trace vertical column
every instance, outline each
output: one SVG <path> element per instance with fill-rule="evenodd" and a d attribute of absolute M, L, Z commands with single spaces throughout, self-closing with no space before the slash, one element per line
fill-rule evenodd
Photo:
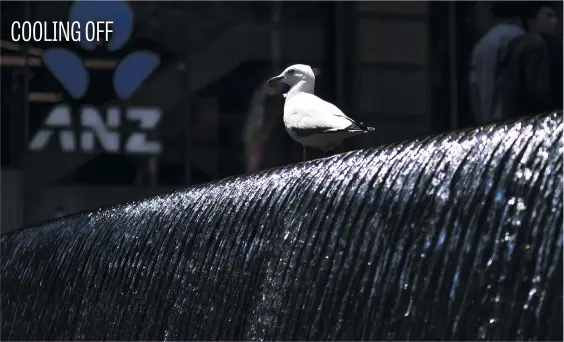
<path fill-rule="evenodd" d="M 208 96 L 200 99 L 199 102 L 199 107 L 202 115 L 203 115 L 202 119 L 203 123 L 202 128 L 206 133 L 207 139 L 206 144 L 208 145 L 206 149 L 208 151 L 204 160 L 207 165 L 205 165 L 205 170 L 209 170 L 210 176 L 214 179 L 219 178 L 219 157 L 220 151 L 218 130 L 219 128 L 219 106 L 217 96 Z"/>
<path fill-rule="evenodd" d="M 192 112 L 188 132 L 189 137 L 188 141 L 187 152 L 186 166 L 190 168 L 194 168 L 204 173 L 210 179 L 215 179 L 219 178 L 219 155 L 220 151 L 219 140 L 219 106 L 217 97 L 213 96 L 203 96 L 194 99 L 193 104 L 191 107 Z"/>
<path fill-rule="evenodd" d="M 23 197 L 22 202 L 24 224 L 27 224 L 27 212 L 29 212 L 29 197 L 32 197 L 37 187 L 32 185 L 38 181 L 31 179 L 29 169 L 30 165 L 29 160 L 28 146 L 30 138 L 29 135 L 29 113 L 29 100 L 28 96 L 30 91 L 30 87 L 29 85 L 31 72 L 29 62 L 29 42 L 25 42 L 23 55 L 25 62 L 24 68 L 23 99 L 23 116 L 24 120 L 23 137 L 23 153 L 22 170 L 23 175 L 21 184 L 22 184 Z M 31 9 L 32 4 L 29 2 L 25 2 L 24 6 L 25 20 L 30 21 L 32 20 Z"/>
<path fill-rule="evenodd" d="M 373 1 L 373 2 L 357 2 L 354 14 L 356 30 L 356 49 L 353 63 L 354 73 L 354 90 L 353 101 L 354 113 L 364 121 L 376 127 L 376 134 L 366 135 L 362 139 L 369 139 L 369 144 L 376 145 L 415 138 L 429 133 L 430 94 L 429 61 L 429 5 L 428 1 L 396 2 Z"/>
<path fill-rule="evenodd" d="M 9 170 L 3 169 L 1 178 L 2 177 L 0 189 L 0 201 L 2 214 L 0 217 L 0 232 L 5 233 L 9 231 L 21 228 L 24 223 L 24 216 L 23 199 L 24 195 L 23 186 L 23 173 L 19 170 L 15 169 Z"/>

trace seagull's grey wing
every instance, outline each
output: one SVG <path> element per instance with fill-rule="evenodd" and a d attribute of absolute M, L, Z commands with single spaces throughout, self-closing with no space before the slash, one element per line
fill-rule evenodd
<path fill-rule="evenodd" d="M 351 118 L 346 115 L 334 105 L 328 102 L 325 102 L 332 106 L 336 109 L 335 114 L 337 116 L 343 117 L 351 122 L 351 126 L 347 127 L 346 131 L 354 132 L 355 131 L 360 131 L 365 132 L 375 130 L 373 129 L 375 128 L 366 126 L 363 122 L 358 122 Z"/>
<path fill-rule="evenodd" d="M 285 115 L 289 128 L 299 136 L 308 136 L 314 134 L 344 132 L 361 132 L 366 131 L 362 127 L 344 114 L 338 107 L 311 94 L 303 93 L 288 99 L 285 108 Z"/>
<path fill-rule="evenodd" d="M 299 127 L 292 127 L 292 129 L 296 135 L 302 137 L 309 136 L 313 134 L 325 134 L 343 132 L 363 132 L 365 131 L 355 124 L 351 124 L 351 125 L 342 129 L 328 129 L 324 127 L 307 127 L 303 128 Z"/>
<path fill-rule="evenodd" d="M 303 132 L 308 131 L 316 133 L 335 130 L 343 130 L 352 124 L 349 120 L 341 116 L 335 114 L 341 113 L 337 107 L 311 94 L 303 93 L 293 96 L 286 100 L 284 111 L 286 124 L 293 130 Z"/>

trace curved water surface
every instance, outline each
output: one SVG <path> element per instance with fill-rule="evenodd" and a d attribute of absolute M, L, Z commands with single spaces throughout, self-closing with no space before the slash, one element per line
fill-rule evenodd
<path fill-rule="evenodd" d="M 75 215 L 1 236 L 2 340 L 102 340 L 299 340 L 416 340 L 427 339 L 562 340 L 562 154 L 562 113 L 496 126 L 491 126 L 370 150 L 363 150 L 245 176 L 231 178 L 161 196 Z"/>

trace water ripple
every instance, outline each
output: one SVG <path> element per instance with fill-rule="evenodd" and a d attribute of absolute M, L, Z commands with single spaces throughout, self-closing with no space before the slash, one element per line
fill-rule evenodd
<path fill-rule="evenodd" d="M 381 148 L 353 152 L 245 176 L 231 178 L 153 198 L 82 213 L 1 236 L 2 340 L 424 340 L 562 340 L 562 152 L 562 114 L 554 114 L 502 125 L 484 127 Z"/>

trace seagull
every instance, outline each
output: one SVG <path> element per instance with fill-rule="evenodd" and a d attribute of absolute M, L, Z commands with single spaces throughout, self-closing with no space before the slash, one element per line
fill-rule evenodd
<path fill-rule="evenodd" d="M 286 68 L 280 75 L 271 78 L 267 81 L 267 85 L 272 86 L 281 81 L 290 86 L 290 90 L 284 95 L 285 99 L 283 118 L 286 130 L 290 137 L 302 145 L 303 149 L 303 160 L 307 160 L 307 147 L 316 148 L 322 150 L 324 154 L 336 148 L 346 138 L 374 131 L 374 127 L 368 127 L 361 122 L 357 122 L 347 116 L 336 106 L 314 95 L 315 73 L 309 65 L 297 64 Z"/>

